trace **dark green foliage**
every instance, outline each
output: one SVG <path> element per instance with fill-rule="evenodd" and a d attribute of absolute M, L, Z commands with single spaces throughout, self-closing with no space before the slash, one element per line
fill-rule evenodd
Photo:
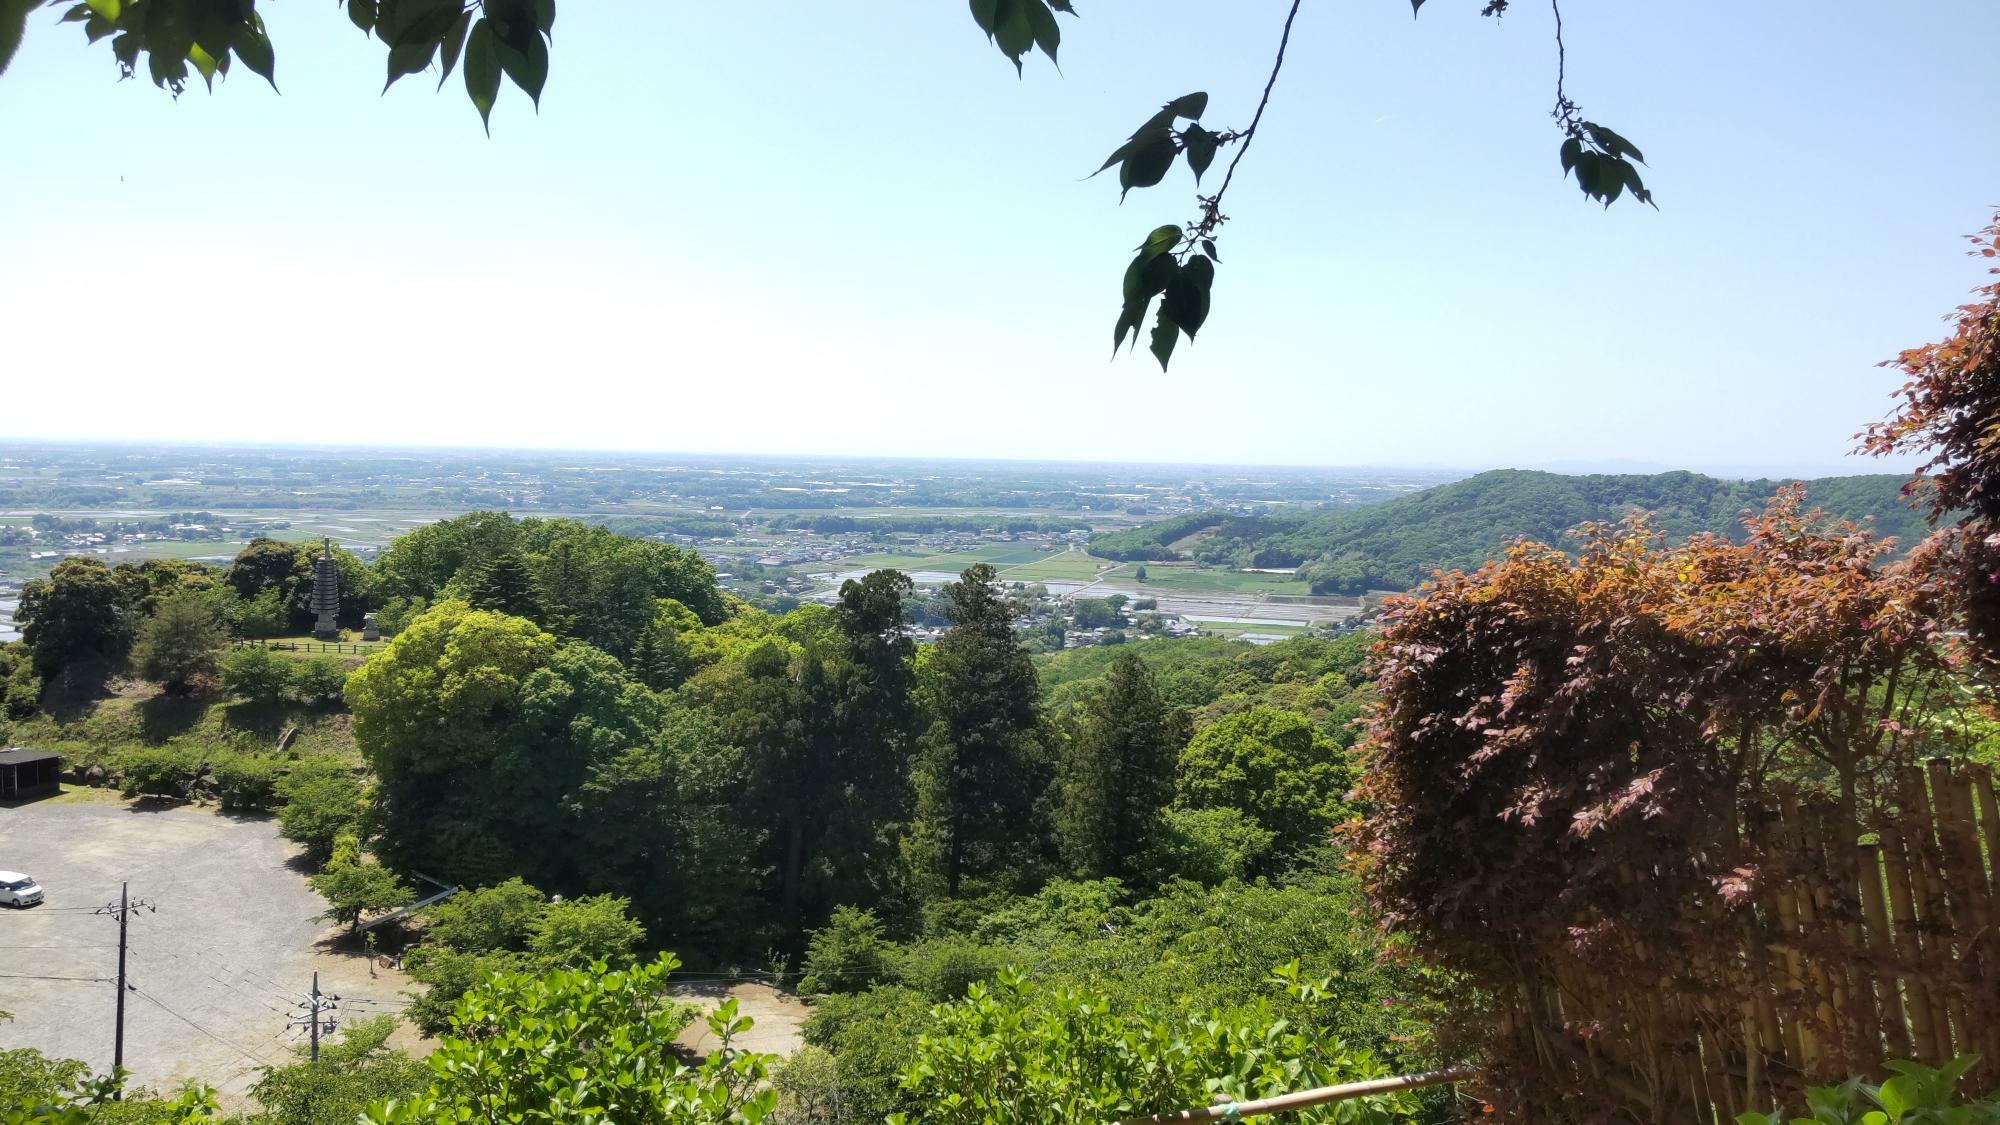
<path fill-rule="evenodd" d="M 312 628 L 315 618 L 310 603 L 314 559 L 320 554 L 320 546 L 259 537 L 247 544 L 224 573 L 223 579 L 252 615 L 245 635 L 258 635 L 271 627 L 271 610 L 282 605 L 285 631 L 302 634 Z M 337 546 L 333 547 L 339 600 L 337 618 L 340 625 L 351 628 L 360 626 L 375 584 L 372 572 L 354 555 Z"/>
<path fill-rule="evenodd" d="M 1145 524 L 1136 528 L 1093 535 L 1090 544 L 1091 553 L 1101 557 L 1125 561 L 1154 560 L 1171 560 L 1181 556 L 1168 545 L 1216 526 L 1231 517 L 1225 511 L 1191 514 Z"/>
<path fill-rule="evenodd" d="M 849 993 L 862 991 L 892 976 L 891 961 L 894 949 L 884 936 L 883 926 L 871 910 L 843 906 L 835 910 L 826 924 L 812 934 L 798 987 L 803 994 Z"/>
<path fill-rule="evenodd" d="M 1014 609 L 1000 594 L 992 566 L 977 563 L 945 588 L 950 628 L 933 649 L 926 695 L 933 722 L 922 738 L 915 774 L 917 802 L 913 851 L 942 876 L 946 891 L 956 897 L 967 874 L 992 874 L 1017 861 L 1032 838 L 1031 805 L 1037 791 L 1034 764 L 1039 721 L 1035 672 L 1029 656 L 1012 628 Z"/>
<path fill-rule="evenodd" d="M 311 885 L 328 903 L 327 920 L 349 924 L 351 930 L 358 929 L 362 916 L 406 905 L 413 900 L 414 894 L 392 871 L 376 863 L 367 862 L 359 853 L 358 845 L 350 845 L 344 840 L 336 843 L 332 857 L 322 871 L 309 877 Z"/>
<path fill-rule="evenodd" d="M 856 994 L 823 996 L 816 1001 L 802 1031 L 807 1043 L 828 1050 L 834 1057 L 840 1093 L 839 1125 L 878 1125 L 890 1113 L 915 1108 L 901 1084 L 902 1073 L 915 1061 L 918 1039 L 929 1029 L 930 999 L 911 989 L 892 985 L 878 987 Z"/>
<path fill-rule="evenodd" d="M 1180 747 L 1174 740 L 1167 709 L 1145 664 L 1136 655 L 1121 653 L 1084 707 L 1059 756 L 1055 830 L 1060 853 L 1078 878 L 1133 877 L 1149 845 L 1160 811 L 1174 799 L 1174 768 Z"/>
<path fill-rule="evenodd" d="M 133 660 L 138 673 L 163 685 L 170 692 L 183 693 L 215 673 L 229 640 L 223 606 L 211 593 L 184 591 L 165 597 L 139 627 L 133 647 Z"/>
<path fill-rule="evenodd" d="M 539 605 L 535 595 L 533 575 L 518 551 L 508 550 L 488 560 L 469 585 L 465 599 L 475 608 L 536 620 L 539 615 Z"/>
<path fill-rule="evenodd" d="M 337 840 L 356 831 L 362 813 L 362 787 L 350 772 L 332 763 L 300 763 L 275 784 L 277 795 L 285 801 L 278 813 L 281 833 L 288 839 L 303 846 L 308 857 L 317 862 L 324 862 L 331 857 Z"/>
<path fill-rule="evenodd" d="M 582 968 L 598 962 L 620 965 L 626 963 L 645 937 L 644 927 L 628 915 L 629 900 L 605 894 L 549 903 L 528 922 L 528 948 L 539 964 Z"/>
<path fill-rule="evenodd" d="M 32 580 L 23 585 L 17 617 L 36 672 L 45 681 L 89 663 L 122 660 L 130 645 L 134 618 L 111 571 L 95 558 L 75 556 L 59 561 L 46 579 Z"/>

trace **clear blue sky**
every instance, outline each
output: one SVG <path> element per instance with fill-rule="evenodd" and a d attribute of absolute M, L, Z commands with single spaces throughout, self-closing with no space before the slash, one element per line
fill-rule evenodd
<path fill-rule="evenodd" d="M 1122 263 L 1145 230 L 1194 212 L 1185 172 L 1119 206 L 1115 183 L 1081 179 L 1161 100 L 1208 89 L 1212 126 L 1247 124 L 1285 8 L 1281 0 L 1092 0 L 1065 28 L 1062 73 L 1037 59 L 1020 81 L 955 2 L 704 4 L 565 0 L 540 116 L 508 86 L 486 139 L 455 75 L 442 96 L 418 75 L 378 98 L 384 55 L 325 0 L 265 0 L 282 96 L 246 72 L 175 101 L 143 81 L 117 83 L 109 50 L 40 12 L 1 87 L 0 435 L 101 437 L 1484 467 L 1616 461 L 1798 471 L 1839 464 L 1857 428 L 1883 414 L 1896 379 L 1874 363 L 1940 333 L 1940 320 L 1982 276 L 1960 242 L 2000 205 L 2000 6 L 1991 0 L 1643 3 L 1572 0 L 1565 11 L 1571 92 L 1587 111 L 1644 147 L 1660 209 L 1591 206 L 1558 173 L 1551 13 L 1526 0 L 1501 22 L 1479 17 L 1477 0 L 1433 0 L 1414 22 L 1405 0 L 1307 1 L 1271 111 L 1231 193 L 1211 322 L 1164 376 L 1144 353 L 1108 361 Z"/>

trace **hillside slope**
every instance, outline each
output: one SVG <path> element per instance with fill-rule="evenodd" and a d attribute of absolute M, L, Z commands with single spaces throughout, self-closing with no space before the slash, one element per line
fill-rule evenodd
<path fill-rule="evenodd" d="M 1434 569 L 1476 568 L 1518 536 L 1560 543 L 1565 532 L 1586 521 L 1615 520 L 1636 509 L 1653 513 L 1671 537 L 1707 532 L 1739 536 L 1742 512 L 1759 507 L 1785 481 L 1733 481 L 1684 471 L 1647 475 L 1568 475 L 1526 470 L 1496 470 L 1369 507 L 1250 517 L 1209 514 L 1149 525 L 1092 543 L 1093 552 L 1111 557 L 1168 558 L 1177 554 L 1164 546 L 1199 529 L 1206 532 L 1187 556 L 1212 565 L 1297 568 L 1316 593 L 1356 594 L 1371 589 L 1408 589 Z M 1904 475 L 1876 474 L 1806 480 L 1808 502 L 1836 517 L 1868 522 L 1875 532 L 1911 545 L 1926 532 L 1925 520 L 1900 498 Z"/>

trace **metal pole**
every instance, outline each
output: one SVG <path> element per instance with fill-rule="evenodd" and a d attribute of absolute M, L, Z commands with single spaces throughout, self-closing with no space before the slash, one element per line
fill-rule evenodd
<path fill-rule="evenodd" d="M 320 1017 L 321 1013 L 319 984 L 318 983 L 319 974 L 316 970 L 313 975 L 311 998 L 311 1059 L 315 1064 L 319 1058 L 320 1028 Z"/>
<path fill-rule="evenodd" d="M 119 935 L 114 1050 L 114 1076 L 123 1069 L 126 977 L 127 928 L 129 915 L 128 894 L 128 884 L 121 882 L 121 897 L 119 911 Z M 114 1100 L 122 1100 L 122 1084 L 113 1094 Z"/>

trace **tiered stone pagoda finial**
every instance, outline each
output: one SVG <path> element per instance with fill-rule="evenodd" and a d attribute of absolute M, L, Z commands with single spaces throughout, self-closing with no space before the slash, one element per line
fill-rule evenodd
<path fill-rule="evenodd" d="M 337 570 L 331 551 L 330 538 L 323 540 L 323 555 L 314 560 L 312 589 L 310 606 L 315 615 L 314 637 L 321 640 L 338 640 L 341 635 L 336 619 L 339 604 Z"/>

